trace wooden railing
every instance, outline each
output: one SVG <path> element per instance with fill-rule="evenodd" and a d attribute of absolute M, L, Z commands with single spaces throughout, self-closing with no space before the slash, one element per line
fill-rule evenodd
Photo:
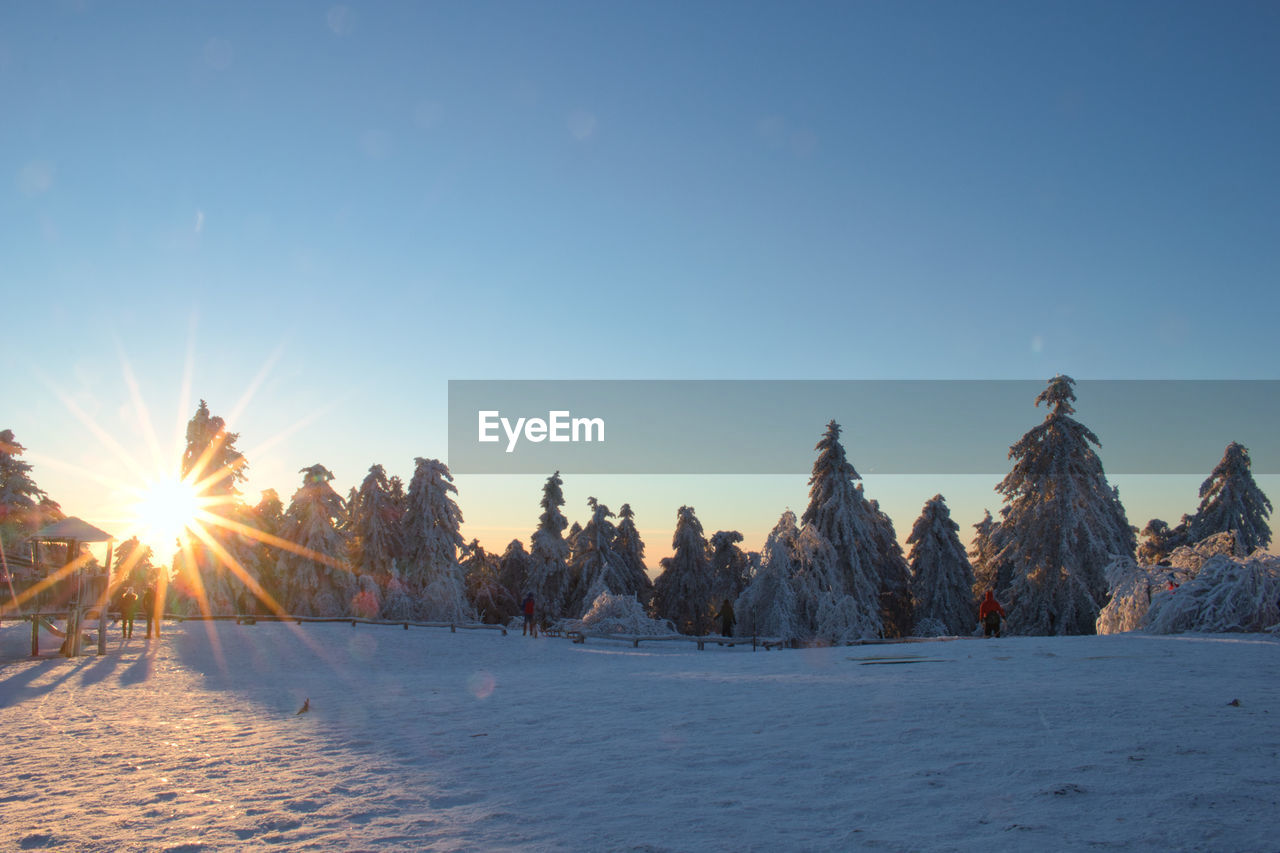
<path fill-rule="evenodd" d="M 411 627 L 438 628 L 449 628 L 452 634 L 462 630 L 498 630 L 505 637 L 508 632 L 506 626 L 469 622 L 369 619 L 360 617 L 324 617 L 281 615 L 256 616 L 240 615 L 166 614 L 160 616 L 158 622 L 179 623 L 189 621 L 234 621 L 238 624 L 252 625 L 258 622 L 293 622 L 299 625 L 306 623 L 349 623 L 353 627 L 358 624 L 386 626 L 402 626 L 405 631 Z M 72 615 L 72 611 L 51 611 L 7 616 L 12 619 L 32 622 L 31 653 L 33 657 L 39 655 L 39 631 L 42 626 L 57 637 L 65 637 L 65 632 L 54 624 L 52 620 L 67 620 Z M 84 608 L 81 619 L 91 612 L 96 614 L 98 608 Z M 146 624 L 146 618 L 139 612 L 134 621 Z M 80 631 L 91 634 L 92 629 L 86 629 L 81 621 Z"/>
<path fill-rule="evenodd" d="M 583 644 L 587 638 L 631 642 L 634 649 L 642 642 L 694 642 L 698 650 L 703 650 L 707 644 L 726 646 L 751 645 L 753 652 L 758 648 L 769 650 L 787 647 L 787 641 L 781 638 L 771 637 L 728 637 L 720 635 L 693 636 L 676 634 L 666 635 L 642 635 L 622 634 L 568 630 L 563 634 L 576 644 Z"/>

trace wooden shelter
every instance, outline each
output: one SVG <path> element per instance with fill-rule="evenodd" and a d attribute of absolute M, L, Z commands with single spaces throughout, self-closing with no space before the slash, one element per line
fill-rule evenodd
<path fill-rule="evenodd" d="M 32 537 L 36 544 L 49 543 L 66 545 L 66 564 L 55 572 L 59 580 L 52 587 L 60 592 L 57 597 L 68 604 L 67 625 L 63 650 L 68 657 L 80 654 L 82 618 L 87 611 L 96 609 L 98 616 L 98 654 L 105 654 L 107 618 L 114 536 L 76 517 L 69 517 L 45 526 Z M 107 542 L 106 562 L 99 572 L 87 572 L 89 561 L 79 548 L 83 544 Z M 38 654 L 38 619 L 32 618 L 32 654 Z"/>

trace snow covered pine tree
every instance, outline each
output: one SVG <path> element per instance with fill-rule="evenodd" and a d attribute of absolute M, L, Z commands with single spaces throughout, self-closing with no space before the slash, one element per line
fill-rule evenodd
<path fill-rule="evenodd" d="M 709 622 L 711 579 L 706 542 L 701 524 L 691 506 L 681 506 L 678 512 L 672 543 L 674 555 L 660 560 L 663 570 L 655 582 L 655 607 L 659 618 L 669 619 L 681 633 L 699 635 L 707 633 Z"/>
<path fill-rule="evenodd" d="M 918 630 L 926 620 L 933 620 L 943 628 L 946 635 L 966 635 L 972 632 L 977 620 L 977 606 L 973 598 L 974 575 L 967 556 L 958 536 L 958 525 L 952 520 L 943 497 L 939 493 L 926 503 L 907 541 L 911 548 L 909 559 L 912 573 L 911 585 Z"/>
<path fill-rule="evenodd" d="M 224 525 L 215 521 L 202 525 L 212 543 L 194 539 L 175 556 L 173 567 L 186 576 L 199 575 L 193 589 L 201 590 L 205 600 L 201 605 L 214 615 L 231 615 L 235 609 L 235 602 L 260 581 L 250 576 L 249 583 L 236 576 L 241 572 L 252 573 L 257 567 L 255 542 L 235 531 L 253 519 L 244 506 L 237 485 L 245 479 L 246 459 L 235 446 L 239 434 L 227 432 L 224 419 L 212 414 L 203 398 L 186 428 L 186 442 L 181 463 L 182 477 L 196 485 L 203 513 L 226 520 Z"/>
<path fill-rule="evenodd" d="M 467 599 L 463 571 L 458 562 L 458 551 L 464 544 L 460 531 L 462 513 L 451 495 L 458 493 L 447 466 L 437 459 L 415 458 L 415 472 L 410 483 L 404 519 L 405 581 L 416 599 L 419 617 L 425 620 L 456 622 L 469 620 L 472 615 Z"/>
<path fill-rule="evenodd" d="M 543 509 L 538 527 L 532 535 L 528 572 L 524 590 L 512 592 L 533 594 L 538 612 L 552 619 L 563 618 L 569 595 L 570 576 L 567 570 L 570 548 L 563 535 L 568 523 L 560 508 L 565 504 L 562 489 L 563 482 L 557 470 L 544 484 L 540 505 Z"/>
<path fill-rule="evenodd" d="M 1243 552 L 1248 554 L 1259 548 L 1265 549 L 1271 542 L 1271 530 L 1267 521 L 1272 509 L 1272 504 L 1256 483 L 1251 473 L 1251 462 L 1248 449 L 1236 442 L 1231 442 L 1226 448 L 1222 459 L 1199 488 L 1201 503 L 1190 524 L 1190 542 L 1197 542 L 1217 533 L 1230 531 L 1236 533 L 1236 541 Z"/>
<path fill-rule="evenodd" d="M 809 482 L 809 503 L 802 517 L 805 526 L 812 526 L 834 549 L 837 570 L 844 584 L 844 591 L 865 616 L 860 621 L 877 632 L 882 630 L 880 580 L 875 573 L 877 558 L 875 545 L 878 540 L 873 511 L 855 484 L 861 477 L 848 460 L 840 440 L 841 426 L 832 420 L 815 448 L 818 452 Z"/>
<path fill-rule="evenodd" d="M 1091 445 L 1101 446 L 1096 434 L 1073 418 L 1074 379 L 1058 374 L 1035 400 L 1051 408 L 1043 422 L 1026 433 L 1008 452 L 1014 467 L 996 489 L 1007 499 L 1007 515 L 1000 528 L 1004 545 L 995 559 L 1009 562 L 1013 576 L 1008 622 L 1009 633 L 1043 635 L 1092 634 L 1101 608 L 1106 604 L 1108 587 L 1104 569 L 1117 556 L 1133 555 L 1137 544 L 1116 491 L 1108 484 L 1099 458 Z"/>
<path fill-rule="evenodd" d="M 792 580 L 799 570 L 796 541 L 799 535 L 794 512 L 786 510 L 770 533 L 762 551 L 759 569 L 733 606 L 738 620 L 736 635 L 775 637 L 790 641 L 798 641 L 810 635 L 798 611 L 797 597 Z"/>
<path fill-rule="evenodd" d="M 322 465 L 317 464 L 300 470 L 303 475 L 303 484 L 294 494 L 286 514 L 286 538 L 300 546 L 300 552 L 292 552 L 285 557 L 286 577 L 286 605 L 290 614 L 305 616 L 340 616 L 348 614 L 357 586 L 346 562 L 346 541 L 337 524 L 344 514 L 344 501 L 329 485 L 334 475 Z"/>

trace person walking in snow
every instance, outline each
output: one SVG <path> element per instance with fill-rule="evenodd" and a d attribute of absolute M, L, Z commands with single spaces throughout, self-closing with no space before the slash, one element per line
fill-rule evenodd
<path fill-rule="evenodd" d="M 153 626 L 155 618 L 155 596 L 154 587 L 148 586 L 144 591 L 141 601 L 144 617 L 146 621 L 146 638 L 152 638 Z M 155 633 L 158 638 L 158 630 Z"/>
<path fill-rule="evenodd" d="M 535 600 L 533 594 L 529 592 L 523 602 L 524 624 L 523 634 L 537 638 L 537 624 L 535 618 Z"/>
<path fill-rule="evenodd" d="M 138 597 L 132 587 L 127 587 L 120 600 L 120 605 L 122 621 L 122 634 L 124 638 L 131 638 L 138 599 Z"/>
<path fill-rule="evenodd" d="M 725 598 L 719 610 L 719 617 L 721 624 L 721 632 L 722 636 L 729 637 L 733 636 L 733 629 L 736 622 L 736 617 L 731 602 Z"/>
<path fill-rule="evenodd" d="M 989 638 L 993 636 L 998 638 L 1000 634 L 1001 619 L 1005 616 L 1005 611 L 995 598 L 993 590 L 988 590 L 984 600 L 979 607 L 979 618 L 984 630 L 984 637 Z"/>

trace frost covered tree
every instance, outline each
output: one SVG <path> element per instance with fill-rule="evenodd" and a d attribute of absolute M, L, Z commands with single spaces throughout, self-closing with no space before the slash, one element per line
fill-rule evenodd
<path fill-rule="evenodd" d="M 205 400 L 201 399 L 196 412 L 187 424 L 186 443 L 181 463 L 182 475 L 198 485 L 200 494 L 213 499 L 207 506 L 209 511 L 218 514 L 222 506 L 230 506 L 239 496 L 237 485 L 246 478 L 247 460 L 235 446 L 240 435 L 227 432 L 224 419 L 211 413 Z"/>
<path fill-rule="evenodd" d="M 392 504 L 396 507 L 400 517 L 402 518 L 407 508 L 408 502 L 403 480 L 398 475 L 392 475 L 389 479 L 389 493 Z"/>
<path fill-rule="evenodd" d="M 500 562 L 495 556 L 486 552 L 476 539 L 464 548 L 462 565 L 465 575 L 468 599 L 472 608 L 478 615 L 481 621 L 487 624 L 505 624 L 516 617 L 519 607 L 513 595 L 499 580 Z"/>
<path fill-rule="evenodd" d="M 408 621 L 415 618 L 417 609 L 410 591 L 403 579 L 396 560 L 392 560 L 389 570 L 389 575 L 385 588 L 382 592 L 382 604 L 381 617 L 388 620 L 401 621 Z"/>
<path fill-rule="evenodd" d="M 1012 574 L 1008 626 L 1011 633 L 1049 635 L 1092 634 L 1100 611 L 1107 602 L 1108 584 L 1103 570 L 1115 557 L 1134 554 L 1136 542 L 1117 494 L 1108 483 L 1094 446 L 1101 446 L 1096 434 L 1073 418 L 1074 380 L 1061 374 L 1053 378 L 1035 402 L 1050 407 L 1046 418 L 1009 449 L 1014 467 L 997 488 L 1007 501 L 1008 513 L 1001 527 L 1004 544 L 996 559 L 1010 563 Z"/>
<path fill-rule="evenodd" d="M 405 512 L 402 520 L 405 555 L 404 580 L 416 599 L 420 618 L 430 621 L 466 621 L 472 615 L 467 601 L 464 575 L 458 561 L 458 549 L 465 545 L 459 529 L 464 518 L 452 495 L 458 493 L 447 466 L 437 459 L 415 458 L 415 471 L 409 486 Z"/>
<path fill-rule="evenodd" d="M 805 526 L 812 525 L 833 548 L 836 556 L 836 565 L 844 585 L 844 590 L 866 614 L 874 617 L 874 622 L 881 625 L 881 580 L 875 573 L 875 545 L 878 533 L 873 529 L 873 514 L 868 503 L 854 483 L 861 478 L 849 461 L 839 438 L 842 428 L 833 420 L 828 423 L 825 434 L 815 447 L 818 452 L 809 481 L 809 503 L 801 519 Z"/>
<path fill-rule="evenodd" d="M 599 503 L 595 497 L 590 497 L 587 504 L 592 513 L 578 538 L 578 545 L 571 556 L 570 573 L 574 580 L 569 603 L 569 613 L 579 617 L 590 608 L 597 597 L 604 593 L 615 595 L 639 595 L 636 579 L 623 558 L 613 547 L 617 529 L 610 520 L 614 515 L 606 505 Z"/>
<path fill-rule="evenodd" d="M 571 576 L 568 571 L 570 548 L 563 535 L 568 523 L 561 510 L 565 503 L 562 489 L 563 483 L 557 470 L 544 484 L 540 505 L 543 509 L 538 527 L 532 535 L 528 574 L 524 592 L 534 594 L 539 612 L 558 618 L 564 615 L 569 596 Z"/>
<path fill-rule="evenodd" d="M 1271 542 L 1271 531 L 1267 520 L 1272 510 L 1272 504 L 1256 483 L 1251 473 L 1251 462 L 1248 450 L 1237 442 L 1231 442 L 1226 448 L 1222 459 L 1199 488 L 1200 506 L 1191 520 L 1189 541 L 1196 542 L 1217 533 L 1230 531 L 1235 533 L 1238 545 L 1247 552 L 1260 548 L 1265 549 Z"/>
<path fill-rule="evenodd" d="M 572 563 L 575 558 L 575 553 L 581 544 L 581 538 L 583 531 L 582 525 L 578 522 L 574 521 L 565 536 L 569 549 L 569 562 Z"/>
<path fill-rule="evenodd" d="M 988 590 L 993 590 L 998 600 L 1004 600 L 1012 579 L 1009 563 L 998 560 L 998 556 L 1003 546 L 1000 522 L 994 520 L 989 510 L 984 510 L 984 518 L 974 525 L 975 534 L 969 553 L 975 578 L 972 592 L 974 599 L 980 600 Z"/>
<path fill-rule="evenodd" d="M 739 636 L 753 636 L 776 637 L 791 641 L 803 639 L 808 635 L 808 628 L 799 612 L 796 594 L 791 580 L 800 572 L 797 551 L 798 530 L 794 513 L 787 509 L 770 533 L 762 550 L 758 568 L 748 585 L 734 603 L 735 614 L 738 620 L 735 633 Z"/>
<path fill-rule="evenodd" d="M 1164 634 L 1192 631 L 1210 633 L 1276 631 L 1280 626 L 1280 560 L 1270 554 L 1254 552 L 1251 556 L 1245 557 L 1221 553 L 1208 558 L 1195 574 L 1172 593 L 1157 589 L 1151 596 L 1150 605 L 1143 619 L 1143 628 L 1151 633 Z"/>
<path fill-rule="evenodd" d="M 285 558 L 285 604 L 289 614 L 306 616 L 348 616 L 356 587 L 354 576 L 345 562 L 346 540 L 338 526 L 345 513 L 344 501 L 330 485 L 334 475 L 321 464 L 300 469 L 304 482 L 293 496 L 285 516 L 286 538 L 299 547 Z"/>
<path fill-rule="evenodd" d="M 512 539 L 499 560 L 498 575 L 498 580 L 518 601 L 522 600 L 526 592 L 527 582 L 530 565 L 530 556 L 519 539 Z"/>
<path fill-rule="evenodd" d="M 113 560 L 113 572 L 117 575 L 119 588 L 133 585 L 140 595 L 143 588 L 155 582 L 159 571 L 152 561 L 153 554 L 151 548 L 142 544 L 135 536 L 118 544 L 115 550 Z"/>
<path fill-rule="evenodd" d="M 710 539 L 711 602 L 718 607 L 723 600 L 733 601 L 742 593 L 749 581 L 749 560 L 738 544 L 743 541 L 743 535 L 737 531 L 717 531 Z"/>
<path fill-rule="evenodd" d="M 635 514 L 629 504 L 624 503 L 619 511 L 619 519 L 613 544 L 614 550 L 621 558 L 631 579 L 629 583 L 639 601 L 647 605 L 651 602 L 653 594 L 653 585 L 644 562 L 644 544 L 634 520 Z"/>
<path fill-rule="evenodd" d="M 844 590 L 837 553 L 834 548 L 813 525 L 806 525 L 799 533 L 795 543 L 798 568 L 792 579 L 792 586 L 796 593 L 797 609 L 805 626 L 805 636 L 827 644 L 843 644 L 859 638 L 876 636 L 882 628 L 878 613 L 868 610 Z"/>
<path fill-rule="evenodd" d="M 13 430 L 0 430 L 0 547 L 7 548 L 29 537 L 40 528 L 40 505 L 46 494 L 35 483 L 30 474 L 32 465 L 19 458 L 26 449 L 15 440 Z"/>
<path fill-rule="evenodd" d="M 360 573 L 372 575 L 383 587 L 389 578 L 390 563 L 402 553 L 402 528 L 401 509 L 395 503 L 388 478 L 382 465 L 372 465 L 348 507 L 349 525 L 348 532 L 352 540 L 353 562 Z"/>
<path fill-rule="evenodd" d="M 271 600 L 266 609 L 273 611 L 279 610 L 284 597 L 285 573 L 281 570 L 287 562 L 282 559 L 287 552 L 281 551 L 279 540 L 285 536 L 285 508 L 276 491 L 269 488 L 261 492 L 259 502 L 246 512 L 246 523 L 258 532 L 252 547 L 252 558 L 260 584 Z"/>
<path fill-rule="evenodd" d="M 869 549 L 863 549 L 863 562 L 872 566 L 874 575 L 879 579 L 880 613 L 885 637 L 907 637 L 914 627 L 909 568 L 891 519 L 880 509 L 878 501 L 864 499 L 862 484 L 858 484 L 857 491 L 862 500 L 862 509 L 868 520 L 872 536 Z"/>
<path fill-rule="evenodd" d="M 977 623 L 977 608 L 973 598 L 974 574 L 958 534 L 959 527 L 952 519 L 943 497 L 938 493 L 926 503 L 907 540 L 911 547 L 909 559 L 912 574 L 911 587 L 917 624 L 926 619 L 937 620 L 949 635 L 969 634 Z"/>
<path fill-rule="evenodd" d="M 661 560 L 662 572 L 655 581 L 655 607 L 658 617 L 670 620 L 681 633 L 701 635 L 707 632 L 711 589 L 711 581 L 706 542 L 701 524 L 691 506 L 681 506 L 677 513 L 676 527 L 672 538 L 673 556 Z"/>
<path fill-rule="evenodd" d="M 239 434 L 227 432 L 224 419 L 211 413 L 203 398 L 186 428 L 186 441 L 181 462 L 182 477 L 193 485 L 201 500 L 202 510 L 216 519 L 203 525 L 211 542 L 195 539 L 175 557 L 175 567 L 188 575 L 192 587 L 202 591 L 205 601 L 200 605 L 216 616 L 234 613 L 235 603 L 244 592 L 259 583 L 255 574 L 258 568 L 256 541 L 241 531 L 252 528 L 252 516 L 244 507 L 238 486 L 246 477 L 247 460 L 235 446 Z M 242 572 L 251 578 L 247 584 L 242 576 Z"/>
<path fill-rule="evenodd" d="M 1173 528 L 1160 518 L 1151 519 L 1139 534 L 1142 538 L 1137 551 L 1137 562 L 1143 565 L 1155 565 L 1167 559 L 1171 553 L 1179 547 L 1189 544 L 1188 516 L 1184 515 L 1182 523 Z"/>

